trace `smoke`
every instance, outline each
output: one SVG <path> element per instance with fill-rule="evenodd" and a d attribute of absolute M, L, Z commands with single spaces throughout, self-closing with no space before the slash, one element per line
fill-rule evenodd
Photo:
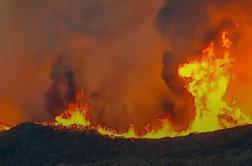
<path fill-rule="evenodd" d="M 26 120 L 44 120 L 50 118 L 64 110 L 68 103 L 74 100 L 74 91 L 83 88 L 91 107 L 90 116 L 96 121 L 105 123 L 110 126 L 127 127 L 131 121 L 141 125 L 164 113 L 161 100 L 165 100 L 168 92 L 163 81 L 160 76 L 162 53 L 165 47 L 155 26 L 156 15 L 163 3 L 161 0 L 154 2 L 150 0 L 139 2 L 124 0 L 111 0 L 107 1 L 99 0 L 73 1 L 61 0 L 37 2 L 30 0 L 23 1 L 1 1 L 1 46 L 0 50 L 1 56 L 1 82 L 0 86 L 1 94 L 1 101 L 8 103 L 8 110 L 0 110 L 1 120 L 5 123 L 11 124 Z M 16 115 L 11 119 L 10 114 Z"/>
<path fill-rule="evenodd" d="M 237 61 L 235 72 L 239 77 L 230 88 L 230 95 L 238 91 L 240 85 L 246 85 L 247 89 L 251 90 L 251 75 L 248 71 L 250 65 L 245 61 L 252 62 L 247 58 L 251 50 L 249 46 L 249 37 L 251 36 L 250 3 L 236 0 L 204 0 L 200 1 L 172 0 L 166 2 L 149 0 L 144 1 L 122 0 L 74 0 L 70 2 L 66 0 L 46 0 L 38 2 L 31 0 L 20 1 L 16 0 L 10 1 L 0 1 L 0 32 L 1 36 L 0 45 L 0 73 L 1 77 L 0 88 L 0 102 L 3 107 L 0 111 L 1 121 L 8 124 L 13 124 L 26 120 L 44 120 L 49 119 L 63 111 L 67 106 L 69 102 L 74 101 L 74 92 L 80 89 L 84 90 L 90 106 L 92 122 L 98 122 L 103 123 L 110 127 L 125 128 L 131 123 L 135 123 L 139 128 L 159 117 L 166 115 L 177 128 L 185 128 L 193 118 L 193 100 L 184 89 L 184 82 L 177 76 L 177 69 L 179 65 L 189 60 L 196 58 L 200 51 L 209 41 L 214 39 L 221 28 L 227 28 L 234 32 L 236 41 L 234 51 Z M 249 95 L 244 95 L 240 90 L 237 97 L 241 98 L 242 108 L 249 109 L 245 104 Z M 241 29 L 236 29 L 238 22 Z"/>
<path fill-rule="evenodd" d="M 53 82 L 49 88 L 47 92 L 45 97 L 46 101 L 46 108 L 53 117 L 60 114 L 61 112 L 67 108 L 69 103 L 75 101 L 75 94 L 77 90 L 76 84 L 74 78 L 74 73 L 70 67 L 66 64 L 68 62 L 65 62 L 66 60 L 62 54 L 53 65 L 52 73 L 51 75 Z"/>

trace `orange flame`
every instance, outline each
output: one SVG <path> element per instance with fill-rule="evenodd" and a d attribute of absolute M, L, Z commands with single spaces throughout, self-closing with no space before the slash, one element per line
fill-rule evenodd
<path fill-rule="evenodd" d="M 231 47 L 232 43 L 232 41 L 228 38 L 228 34 L 227 31 L 223 31 L 221 36 L 222 42 L 222 46 L 223 48 L 227 48 L 227 49 Z"/>
<path fill-rule="evenodd" d="M 229 49 L 232 43 L 228 37 L 226 31 L 224 31 L 221 36 L 222 42 L 222 48 L 225 51 L 221 54 L 216 52 L 214 43 L 211 43 L 207 49 L 203 50 L 203 58 L 199 60 L 183 65 L 179 68 L 178 72 L 181 77 L 185 78 L 189 81 L 186 86 L 187 90 L 191 93 L 194 98 L 195 106 L 195 117 L 190 129 L 192 133 L 193 132 L 204 132 L 213 131 L 226 128 L 234 127 L 239 125 L 250 124 L 251 122 L 250 118 L 242 113 L 239 108 L 236 107 L 225 102 L 224 98 L 230 81 L 233 76 L 228 72 L 233 60 L 229 58 L 230 54 Z"/>
<path fill-rule="evenodd" d="M 85 127 L 90 125 L 90 123 L 87 117 L 88 104 L 86 103 L 83 104 L 82 100 L 84 96 L 84 94 L 82 90 L 81 92 L 76 94 L 76 102 L 69 105 L 69 108 L 60 115 L 56 117 L 55 118 L 55 125 L 61 125 L 67 127 L 74 125 L 77 125 Z"/>
<path fill-rule="evenodd" d="M 168 118 L 159 119 L 160 125 L 159 127 L 148 124 L 144 127 L 145 133 L 143 134 L 138 134 L 134 125 L 135 124 L 131 124 L 126 132 L 121 132 L 113 129 L 109 129 L 99 124 L 95 126 L 91 123 L 87 115 L 88 109 L 88 105 L 82 102 L 83 95 L 83 91 L 77 95 L 76 102 L 70 105 L 68 109 L 60 115 L 55 118 L 55 125 L 58 126 L 70 127 L 74 125 L 86 127 L 90 126 L 94 128 L 98 133 L 112 137 L 135 138 L 146 138 L 155 139 L 167 137 L 174 137 L 186 135 L 192 133 L 207 132 L 248 124 L 252 122 L 250 118 L 242 113 L 240 109 L 231 104 L 227 103 L 224 99 L 229 83 L 232 79 L 232 75 L 229 70 L 232 65 L 233 59 L 230 58 L 230 49 L 232 45 L 232 41 L 228 38 L 228 34 L 225 30 L 221 35 L 221 49 L 216 49 L 216 44 L 212 42 L 207 48 L 202 51 L 203 57 L 200 59 L 181 65 L 178 70 L 179 76 L 185 79 L 186 83 L 185 89 L 194 97 L 195 115 L 193 122 L 185 131 L 178 131 L 174 130 L 169 121 Z"/>

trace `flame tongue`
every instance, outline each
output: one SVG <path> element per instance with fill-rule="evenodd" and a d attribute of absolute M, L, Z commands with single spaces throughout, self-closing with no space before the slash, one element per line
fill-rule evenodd
<path fill-rule="evenodd" d="M 88 118 L 87 119 L 88 104 L 82 101 L 83 97 L 84 99 L 84 94 L 82 90 L 81 92 L 76 94 L 76 102 L 69 105 L 69 108 L 60 115 L 55 118 L 55 125 L 61 125 L 67 127 L 74 125 L 77 125 L 85 127 L 90 125 L 90 122 Z"/>
<path fill-rule="evenodd" d="M 217 130 L 236 126 L 244 124 L 248 124 L 252 122 L 247 116 L 241 113 L 240 109 L 233 106 L 224 101 L 224 97 L 228 88 L 228 86 L 232 76 L 229 72 L 229 68 L 231 67 L 232 63 L 232 59 L 229 58 L 230 54 L 228 49 L 230 48 L 232 43 L 227 36 L 227 32 L 223 32 L 221 37 L 222 41 L 222 49 L 224 49 L 223 54 L 219 55 L 216 51 L 214 43 L 211 43 L 209 47 L 203 51 L 203 58 L 199 60 L 183 65 L 179 68 L 178 72 L 180 76 L 188 80 L 188 82 L 186 86 L 187 90 L 191 93 L 194 98 L 195 106 L 195 118 L 191 126 L 191 132 L 205 132 Z"/>
<path fill-rule="evenodd" d="M 196 132 L 206 132 L 218 130 L 246 124 L 251 124 L 251 119 L 242 113 L 239 108 L 237 108 L 233 105 L 227 103 L 224 99 L 229 83 L 232 78 L 229 70 L 232 65 L 232 61 L 229 50 L 232 45 L 232 41 L 228 38 L 228 34 L 225 30 L 221 35 L 221 48 L 216 49 L 215 43 L 211 43 L 202 53 L 203 55 L 201 59 L 186 63 L 180 66 L 178 70 L 179 76 L 185 79 L 186 83 L 185 89 L 194 97 L 195 115 L 193 122 L 185 131 L 175 131 L 170 124 L 168 118 L 159 119 L 160 125 L 159 127 L 152 126 L 148 124 L 145 128 L 145 133 L 142 135 L 138 134 L 133 124 L 130 125 L 128 131 L 124 132 L 106 128 L 99 124 L 95 126 L 92 125 L 87 115 L 88 105 L 82 102 L 83 95 L 83 91 L 77 95 L 75 103 L 70 104 L 69 109 L 68 109 L 60 115 L 55 118 L 55 125 L 58 126 L 70 127 L 76 125 L 86 127 L 90 126 L 102 135 L 107 135 L 112 137 L 135 138 L 150 138 L 154 139 L 166 137 L 172 137 L 181 136 Z"/>

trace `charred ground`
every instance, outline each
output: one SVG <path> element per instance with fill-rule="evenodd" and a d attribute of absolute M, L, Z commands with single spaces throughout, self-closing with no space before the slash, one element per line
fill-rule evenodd
<path fill-rule="evenodd" d="M 200 165 L 208 166 L 213 165 L 251 165 L 252 161 L 252 126 L 246 126 L 209 133 L 203 134 L 194 134 L 184 137 L 172 139 L 169 138 L 156 140 L 141 140 L 113 139 L 101 136 L 93 131 L 80 132 L 65 130 L 60 130 L 29 123 L 24 123 L 0 134 L 0 166 L 25 165 L 25 166 L 34 165 L 80 166 L 93 165 L 145 165 L 143 166 L 152 165 L 191 165 L 195 166 Z"/>

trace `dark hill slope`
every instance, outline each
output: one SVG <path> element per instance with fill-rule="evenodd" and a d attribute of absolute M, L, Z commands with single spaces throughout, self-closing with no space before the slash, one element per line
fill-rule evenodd
<path fill-rule="evenodd" d="M 151 165 L 156 166 L 161 165 L 168 166 L 172 165 L 185 166 L 189 165 L 196 166 L 217 166 L 215 165 L 225 166 L 252 165 L 252 126 L 246 126 L 209 133 L 194 135 L 171 139 L 169 138 L 157 140 L 138 140 L 112 139 L 98 135 L 94 131 L 86 132 L 75 132 L 63 130 L 58 130 L 34 124 L 26 123 L 14 128 L 6 132 L 0 134 L 0 166 L 10 166 L 14 165 L 21 166 L 27 166 L 31 165 L 36 166 L 42 165 L 55 166 L 75 166 L 108 165 L 108 166 L 117 165 L 129 166 L 140 165 L 146 166 Z"/>

